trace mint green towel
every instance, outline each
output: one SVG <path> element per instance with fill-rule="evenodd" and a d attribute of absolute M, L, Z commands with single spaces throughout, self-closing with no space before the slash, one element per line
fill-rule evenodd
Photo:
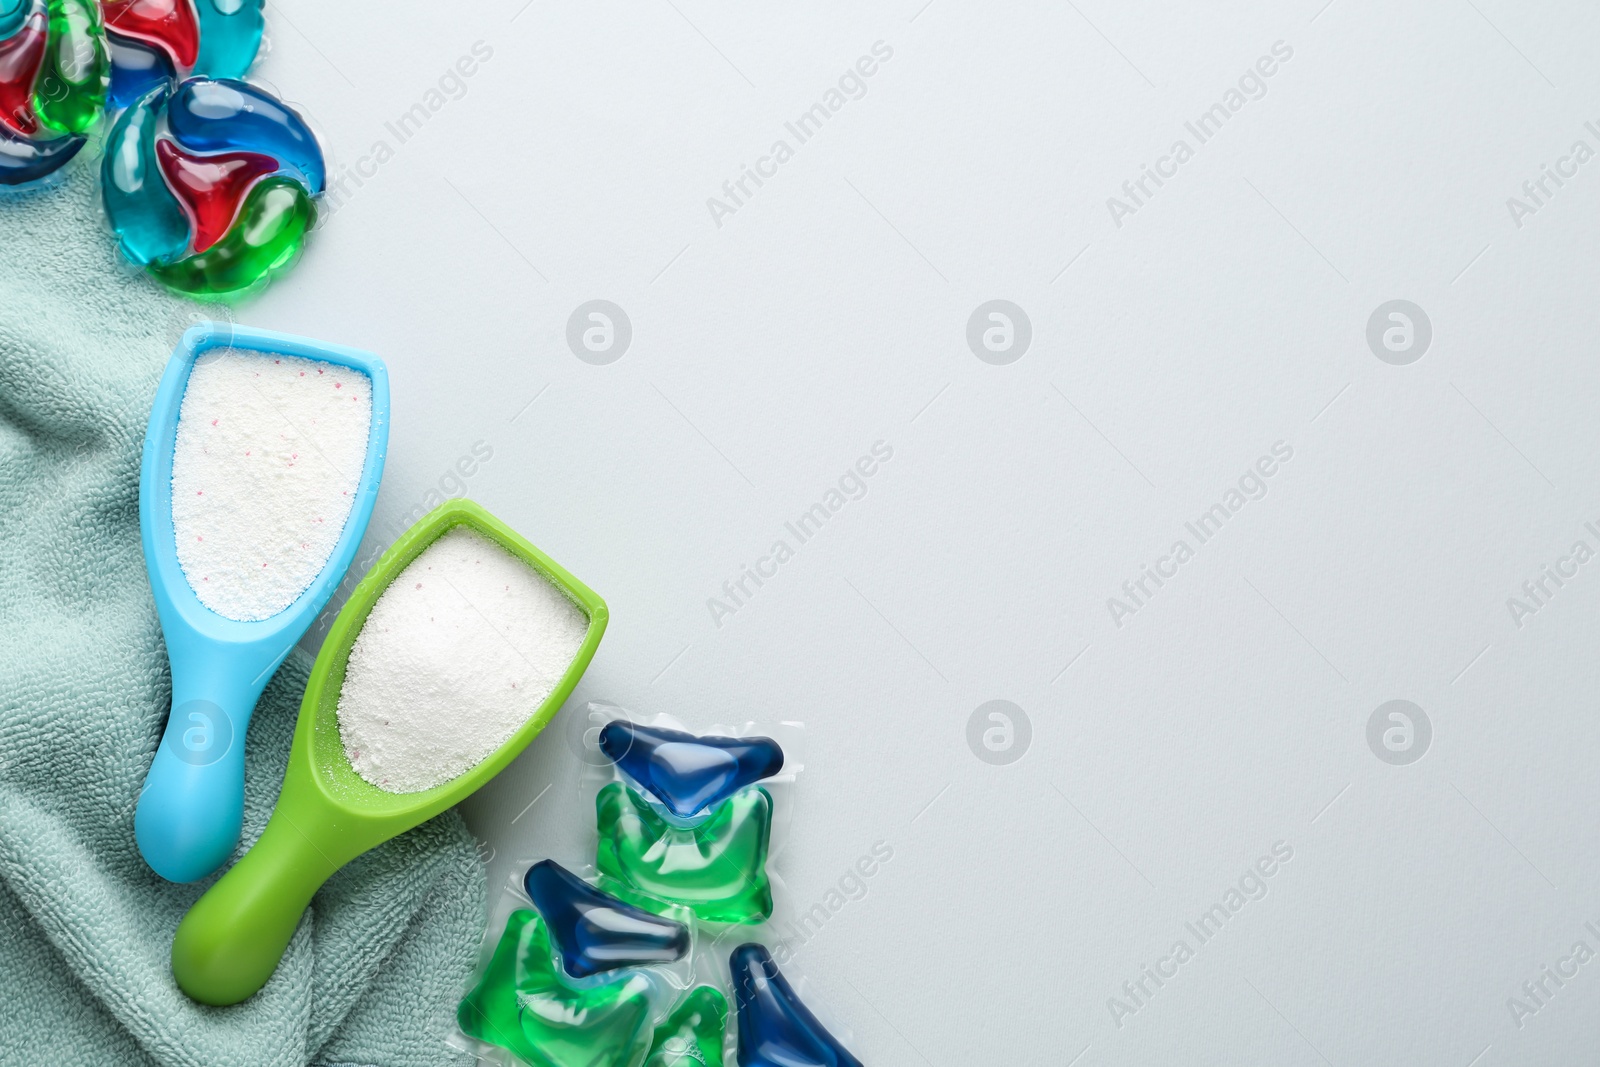
<path fill-rule="evenodd" d="M 160 738 L 169 698 L 168 667 L 139 546 L 137 481 L 145 423 L 160 371 L 193 306 L 167 297 L 118 262 L 98 207 L 95 169 L 84 160 L 69 166 L 69 181 L 54 190 L 0 198 L 0 786 L 0 1064 L 434 1065 L 471 1059 L 445 1045 L 486 917 L 486 889 L 472 840 L 456 813 L 448 813 L 368 854 L 337 874 L 317 896 L 275 976 L 263 991 L 242 1005 L 222 1009 L 197 1006 L 176 989 L 167 962 L 174 929 L 203 887 L 165 884 L 144 866 L 133 844 L 135 798 Z M 297 650 L 268 686 L 248 731 L 245 842 L 260 835 L 278 789 L 310 660 Z"/>

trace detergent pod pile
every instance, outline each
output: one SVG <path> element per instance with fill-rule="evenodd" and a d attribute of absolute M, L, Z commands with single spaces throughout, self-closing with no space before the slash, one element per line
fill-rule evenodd
<path fill-rule="evenodd" d="M 243 80 L 263 45 L 262 0 L 0 0 L 0 189 L 22 190 L 46 184 L 96 136 L 105 137 L 100 172 L 105 213 L 122 257 L 173 291 L 204 298 L 241 296 L 255 291 L 294 264 L 316 219 L 315 199 L 324 191 L 326 167 L 319 141 L 302 115 L 259 84 Z"/>
<path fill-rule="evenodd" d="M 97 0 L 0 0 L 0 185 L 13 186 L 34 182 L 51 174 L 77 155 L 104 110 L 110 83 L 110 61 Z"/>
<path fill-rule="evenodd" d="M 534 1067 L 777 1067 L 796 1064 L 859 1067 L 836 1026 L 827 1025 L 808 1007 L 766 946 L 781 882 L 773 869 L 792 808 L 802 730 L 794 723 L 715 725 L 696 730 L 666 715 L 642 721 L 611 705 L 593 704 L 567 731 L 581 750 L 595 794 L 596 840 L 593 863 L 576 872 L 546 858 L 525 867 L 494 913 L 489 929 L 500 931 L 457 1013 L 466 1048 L 483 1058 Z"/>

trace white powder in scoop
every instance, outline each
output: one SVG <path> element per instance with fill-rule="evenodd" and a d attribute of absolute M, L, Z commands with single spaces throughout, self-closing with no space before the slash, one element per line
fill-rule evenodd
<path fill-rule="evenodd" d="M 344 748 L 353 768 L 369 783 L 395 794 L 430 789 L 466 772 L 504 743 L 554 690 L 578 652 L 588 628 L 588 617 L 558 588 L 523 561 L 468 527 L 455 527 L 429 546 L 390 584 L 370 611 L 351 649 L 336 711 Z"/>
<path fill-rule="evenodd" d="M 365 460 L 372 413 L 370 378 L 356 370 L 323 362 L 229 348 L 203 354 L 193 365 L 180 408 L 172 470 L 172 516 L 178 562 L 200 601 L 217 614 L 240 622 L 267 619 L 289 606 L 308 588 L 330 558 L 353 506 Z"/>

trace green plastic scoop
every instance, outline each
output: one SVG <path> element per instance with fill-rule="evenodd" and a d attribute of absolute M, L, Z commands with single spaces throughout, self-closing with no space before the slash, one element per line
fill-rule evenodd
<path fill-rule="evenodd" d="M 189 910 L 176 931 L 171 960 L 176 983 L 195 1001 L 228 1006 L 249 998 L 271 978 L 315 891 L 339 868 L 367 850 L 451 807 L 484 785 L 516 757 L 555 715 L 589 664 L 606 628 L 609 612 L 603 600 L 530 543 L 472 501 L 458 500 L 441 504 L 402 536 L 359 583 L 334 623 L 315 661 L 302 703 L 283 786 L 274 811 L 259 841 Z M 373 606 L 387 587 L 421 552 L 452 528 L 466 525 L 526 562 L 565 593 L 588 618 L 588 628 L 578 652 L 556 687 L 512 737 L 473 768 L 445 783 L 425 791 L 397 794 L 380 789 L 360 777 L 347 759 L 337 720 L 337 707 L 350 650 Z"/>

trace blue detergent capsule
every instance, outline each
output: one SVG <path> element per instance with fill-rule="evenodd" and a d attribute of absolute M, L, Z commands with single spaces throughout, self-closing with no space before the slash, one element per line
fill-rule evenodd
<path fill-rule="evenodd" d="M 32 8 L 32 0 L 0 0 L 0 40 L 4 40 L 16 34 L 23 26 Z"/>
<path fill-rule="evenodd" d="M 567 975 L 581 979 L 624 966 L 668 963 L 683 958 L 690 946 L 689 930 L 682 924 L 647 912 L 593 887 L 553 861 L 545 860 L 531 866 L 524 876 L 524 888 L 545 921 Z"/>
<path fill-rule="evenodd" d="M 111 80 L 107 101 L 108 110 L 116 110 L 126 108 L 140 99 L 156 87 L 170 84 L 174 78 L 174 70 L 168 57 L 161 51 L 113 36 L 108 34 L 108 43 L 111 59 Z"/>
<path fill-rule="evenodd" d="M 312 196 L 319 195 L 325 188 L 325 162 L 316 138 L 299 114 L 263 91 L 243 81 L 197 77 L 186 80 L 175 91 L 166 111 L 169 130 L 180 146 L 197 153 L 243 150 L 275 157 L 282 170 L 298 175 Z"/>
<path fill-rule="evenodd" d="M 0 126 L 0 186 L 20 186 L 43 179 L 59 169 L 79 151 L 87 141 L 83 135 L 71 135 L 35 140 L 18 136 Z"/>
<path fill-rule="evenodd" d="M 254 61 L 262 40 L 264 21 L 262 10 L 264 0 L 194 0 L 199 17 L 200 47 L 194 73 L 215 78 L 240 78 L 246 73 Z"/>
<path fill-rule="evenodd" d="M 140 266 L 173 260 L 186 252 L 190 229 L 177 201 L 168 188 L 159 172 L 154 145 L 161 104 L 168 91 L 164 83 L 158 84 L 117 118 L 108 137 L 102 164 L 102 195 L 107 217 L 113 221 L 123 256 Z"/>
<path fill-rule="evenodd" d="M 785 762 L 782 750 L 775 740 L 765 737 L 738 738 L 693 735 L 683 731 L 639 725 L 620 719 L 608 723 L 600 733 L 599 744 L 603 752 L 623 771 L 681 819 L 709 811 L 745 787 L 779 772 Z"/>
<path fill-rule="evenodd" d="M 734 949 L 729 960 L 737 1004 L 738 1064 L 742 1067 L 864 1067 L 815 1017 L 798 998 L 764 946 L 750 942 Z"/>

